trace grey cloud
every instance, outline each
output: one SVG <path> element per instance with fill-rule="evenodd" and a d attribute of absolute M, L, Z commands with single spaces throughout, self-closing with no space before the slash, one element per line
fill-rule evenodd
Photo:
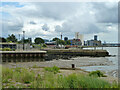
<path fill-rule="evenodd" d="M 80 32 L 82 34 L 91 34 L 103 32 L 108 32 L 104 30 L 103 30 L 97 25 L 94 23 L 84 23 L 84 25 L 80 23 L 79 22 L 79 26 L 77 23 L 74 23 L 70 24 L 70 22 L 65 22 L 67 23 L 64 23 L 62 27 L 58 25 L 55 27 L 55 31 L 58 32 L 69 33 L 69 32 L 73 33 L 76 32 Z"/>
<path fill-rule="evenodd" d="M 80 7 L 79 6 L 79 4 L 75 3 L 71 3 L 57 2 L 59 3 L 55 2 L 53 3 L 34 3 L 36 7 L 37 9 L 38 7 L 38 11 L 40 8 L 40 14 L 42 17 L 51 18 L 55 20 L 61 20 L 66 19 L 70 14 L 70 16 L 74 14 L 77 10 L 76 8 Z"/>
<path fill-rule="evenodd" d="M 96 10 L 95 15 L 95 17 L 99 24 L 100 23 L 118 23 L 118 3 L 117 2 L 115 3 L 110 4 L 112 3 L 106 3 L 103 2 L 99 3 L 95 3 L 93 4 L 93 8 L 97 9 Z"/>
<path fill-rule="evenodd" d="M 5 36 L 12 33 L 20 32 L 24 26 L 23 23 L 24 25 L 24 23 L 16 19 L 17 20 L 13 20 L 3 21 L 1 22 L 2 28 L 2 32 L 4 36 L 5 33 Z"/>
<path fill-rule="evenodd" d="M 85 14 L 84 12 L 90 13 L 89 12 L 91 11 L 95 13 L 93 15 L 98 23 L 114 23 L 118 22 L 118 3 L 116 2 L 111 3 L 107 2 L 86 2 L 88 3 L 84 2 L 74 3 L 56 2 L 43 2 L 45 3 L 39 2 L 40 3 L 36 2 L 38 3 L 29 3 L 28 5 L 33 7 L 30 8 L 24 7 L 18 10 L 15 10 L 14 13 L 17 13 L 15 14 L 20 15 L 31 18 L 41 18 L 54 19 L 55 21 L 58 20 L 66 20 L 72 16 L 73 16 L 77 13 Z M 89 18 L 91 18 L 90 16 Z"/>
<path fill-rule="evenodd" d="M 61 26 L 57 25 L 56 27 L 55 25 L 55 31 L 58 32 L 63 32 L 69 35 L 73 35 L 69 33 L 78 32 L 79 32 L 83 34 L 97 33 L 101 32 L 105 32 L 107 31 L 103 29 L 96 23 L 116 23 L 118 18 L 117 17 L 117 12 L 118 6 L 117 8 L 117 3 L 111 4 L 106 4 L 109 2 L 102 2 L 82 3 L 83 2 L 77 3 L 64 3 L 66 2 L 60 3 L 48 3 L 50 2 L 43 3 L 39 2 L 41 3 L 36 2 L 38 3 L 32 3 L 28 4 L 29 7 L 22 7 L 18 9 L 20 10 L 14 10 L 13 14 L 10 15 L 15 15 L 19 17 L 20 16 L 22 15 L 24 19 L 25 18 L 31 18 L 44 19 L 47 23 L 47 19 L 52 19 L 56 21 L 65 21 Z M 17 22 L 12 25 L 10 25 L 7 23 L 4 28 L 7 30 L 13 31 L 16 30 L 16 31 L 22 29 L 23 26 L 22 23 L 19 23 Z M 44 24 L 42 27 L 42 29 L 46 31 L 50 29 L 49 28 L 47 24 Z M 30 22 L 30 24 L 35 24 L 35 22 Z M 94 13 L 92 15 L 90 12 L 90 11 Z M 30 6 L 34 6 L 32 7 L 30 8 Z"/>
<path fill-rule="evenodd" d="M 45 23 L 42 27 L 43 30 L 48 31 L 49 29 L 48 25 L 46 24 Z"/>
<path fill-rule="evenodd" d="M 74 14 L 77 10 L 77 9 L 79 6 L 79 4 L 75 3 L 62 3 L 58 2 L 57 4 L 57 2 L 51 3 L 49 2 L 45 3 L 39 2 L 41 3 L 36 2 L 38 3 L 31 3 L 27 4 L 30 6 L 34 6 L 30 8 L 26 8 L 24 7 L 18 10 L 13 11 L 18 15 L 21 15 L 26 17 L 35 18 L 35 17 L 38 18 L 44 18 L 56 20 L 63 20 L 67 18 L 69 14 L 69 16 L 70 16 Z"/>
<path fill-rule="evenodd" d="M 29 23 L 35 25 L 36 23 L 34 21 L 30 21 Z"/>
<path fill-rule="evenodd" d="M 99 22 L 97 23 L 114 23 L 118 22 L 118 5 L 117 1 L 115 4 L 115 2 L 111 4 L 111 2 L 109 5 L 109 2 L 96 2 L 88 3 L 90 2 L 86 3 L 85 2 L 75 3 L 67 3 L 63 2 L 63 3 L 58 2 L 58 3 L 56 2 L 52 3 L 49 2 L 45 3 L 29 3 L 34 6 L 34 9 L 32 8 L 27 9 L 18 11 L 16 11 L 16 13 L 24 15 L 24 16 L 34 18 L 32 17 L 41 18 L 45 18 L 57 20 L 62 20 L 67 19 L 72 16 L 76 14 L 77 13 L 83 13 L 84 15 L 84 12 L 88 12 L 89 14 L 89 11 L 92 11 L 96 14 L 94 15 L 95 19 Z M 31 11 L 32 9 L 32 13 Z"/>
<path fill-rule="evenodd" d="M 105 30 L 99 27 L 102 27 L 98 25 L 96 20 L 94 16 L 93 16 L 89 13 L 88 12 L 84 12 L 84 15 L 80 15 L 74 16 L 72 17 L 62 24 L 62 26 L 57 25 L 55 28 L 55 31 L 58 32 L 63 32 L 65 33 L 72 32 L 70 33 L 79 32 L 82 34 L 91 34 L 95 33 L 106 32 L 106 30 Z"/>

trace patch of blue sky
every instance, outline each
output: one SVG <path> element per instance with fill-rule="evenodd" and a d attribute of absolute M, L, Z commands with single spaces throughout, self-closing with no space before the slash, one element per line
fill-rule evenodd
<path fill-rule="evenodd" d="M 1 13 L 0 11 L 0 17 L 1 15 L 3 20 L 13 17 L 7 12 L 2 11 Z"/>
<path fill-rule="evenodd" d="M 24 5 L 23 5 L 18 2 L 1 2 L 0 6 L 1 5 L 2 6 L 7 6 L 5 5 L 11 6 L 20 7 L 24 7 Z"/>

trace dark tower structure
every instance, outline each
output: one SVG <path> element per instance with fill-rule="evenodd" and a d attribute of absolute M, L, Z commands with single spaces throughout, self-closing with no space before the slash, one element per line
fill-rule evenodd
<path fill-rule="evenodd" d="M 98 41 L 97 40 L 97 35 L 94 35 L 94 40 Z"/>
<path fill-rule="evenodd" d="M 24 43 L 25 35 L 25 31 L 23 31 L 23 51 L 25 48 Z"/>
<path fill-rule="evenodd" d="M 67 41 L 68 39 L 68 37 L 64 37 L 64 41 Z"/>
<path fill-rule="evenodd" d="M 61 34 L 61 41 L 62 39 L 62 32 Z"/>

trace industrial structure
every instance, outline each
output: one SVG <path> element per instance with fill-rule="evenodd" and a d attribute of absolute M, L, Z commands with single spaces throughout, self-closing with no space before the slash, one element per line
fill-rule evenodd
<path fill-rule="evenodd" d="M 64 37 L 64 41 L 67 41 L 68 39 L 68 37 Z"/>
<path fill-rule="evenodd" d="M 79 32 L 75 32 L 75 38 L 78 42 L 80 40 L 82 44 L 83 47 L 84 44 L 84 38 L 83 34 L 79 34 Z"/>
<path fill-rule="evenodd" d="M 82 45 L 82 43 L 80 39 L 72 39 L 70 40 L 71 44 L 72 45 Z"/>
<path fill-rule="evenodd" d="M 97 39 L 97 35 L 94 35 L 94 40 L 90 40 L 84 41 L 84 45 L 87 46 L 101 46 L 102 45 L 100 40 Z"/>

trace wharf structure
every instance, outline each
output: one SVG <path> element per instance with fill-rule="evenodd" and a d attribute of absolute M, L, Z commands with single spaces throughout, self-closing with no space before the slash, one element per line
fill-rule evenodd
<path fill-rule="evenodd" d="M 46 56 L 46 51 L 0 51 L 1 58 L 3 62 L 8 62 L 6 61 L 11 62 L 11 60 L 18 61 L 19 61 L 19 59 L 23 60 L 23 62 L 26 58 L 29 62 L 31 58 L 32 59 L 39 59 L 37 60 L 42 59 L 44 59 L 45 54 Z"/>
<path fill-rule="evenodd" d="M 15 61 L 19 61 L 19 59 L 21 59 L 20 62 L 21 60 L 25 61 L 25 59 L 28 61 L 33 60 L 31 61 L 37 60 L 35 61 L 40 61 L 40 59 L 42 60 L 49 61 L 47 60 L 60 59 L 66 59 L 78 56 L 83 56 L 98 57 L 102 57 L 109 56 L 109 53 L 105 50 L 92 50 L 76 49 L 51 49 L 45 50 L 45 49 L 42 51 L 0 51 L 0 54 L 2 58 L 3 63 L 4 62 L 8 62 L 6 61 L 10 62 L 14 59 Z"/>

